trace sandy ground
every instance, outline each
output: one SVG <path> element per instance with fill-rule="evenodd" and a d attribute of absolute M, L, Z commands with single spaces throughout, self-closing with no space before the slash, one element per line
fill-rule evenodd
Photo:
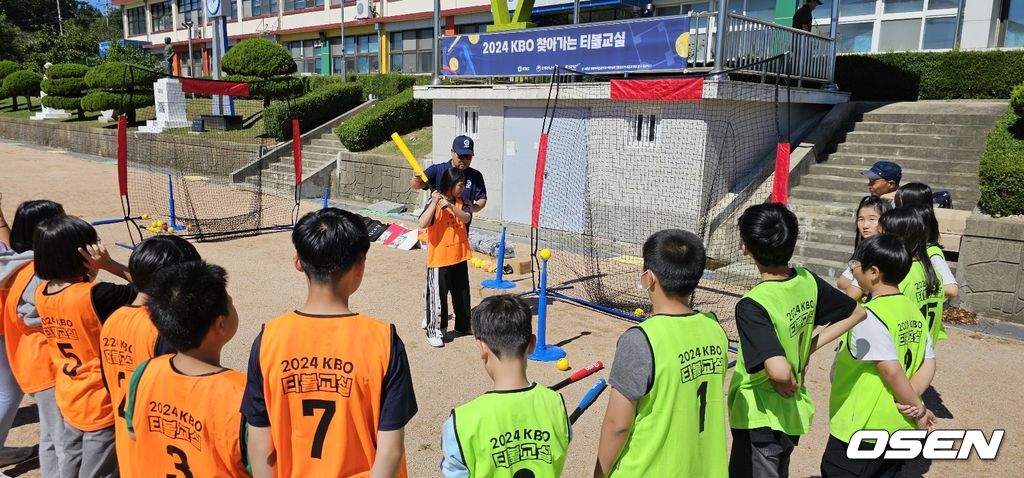
<path fill-rule="evenodd" d="M 490 387 L 470 338 L 458 338 L 441 350 L 429 347 L 420 328 L 424 251 L 406 252 L 375 245 L 370 250 L 366 279 L 353 300 L 353 308 L 395 324 L 407 347 L 420 411 L 405 430 L 410 476 L 438 476 L 440 426 L 452 407 L 471 399 Z M 1024 344 L 954 328 L 939 350 L 939 370 L 930 402 L 940 415 L 940 428 L 1009 429 L 996 461 L 936 462 L 927 469 L 927 476 L 1015 476 L 1024 465 L 1024 448 L 1017 433 L 1024 424 L 1023 413 L 1017 403 L 1024 378 Z M 237 335 L 224 351 L 223 364 L 245 371 L 250 345 L 262 323 L 301 304 L 305 294 L 304 277 L 291 266 L 292 249 L 287 234 L 277 233 L 225 242 L 196 244 L 205 259 L 223 266 L 230 272 L 230 290 L 243 321 Z M 15 206 L 25 199 L 48 198 L 63 203 L 69 213 L 93 220 L 120 216 L 114 164 L 49 150 L 0 142 L 0 185 L 4 210 L 12 220 Z M 561 303 L 549 307 L 549 342 L 563 344 L 574 367 L 600 359 L 610 366 L 617 337 L 632 324 Z M 818 407 L 814 428 L 793 455 L 791 470 L 793 476 L 815 476 L 827 435 L 828 368 L 833 360 L 829 351 L 812 360 L 809 387 Z M 600 425 L 607 393 L 576 424 L 564 476 L 589 476 L 595 459 Z M 37 422 L 31 400 L 26 398 L 6 445 L 32 445 L 37 443 Z M 531 362 L 529 372 L 532 379 L 550 385 L 566 376 L 551 364 Z M 597 377 L 608 377 L 606 370 L 581 383 L 563 389 L 566 405 L 574 406 Z M 124 225 L 106 225 L 98 229 L 106 244 L 127 239 Z M 39 477 L 36 461 L 2 470 L 12 476 Z M 129 250 L 112 246 L 114 257 L 127 262 Z M 471 283 L 478 284 L 487 275 L 471 268 Z M 488 293 L 475 286 L 474 303 Z M 523 291 L 529 287 L 527 277 L 516 290 Z"/>

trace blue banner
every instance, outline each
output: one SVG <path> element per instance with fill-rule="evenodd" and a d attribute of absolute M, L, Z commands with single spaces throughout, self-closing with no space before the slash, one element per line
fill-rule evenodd
<path fill-rule="evenodd" d="M 690 18 L 686 16 L 674 16 L 611 22 L 531 29 L 503 32 L 446 36 L 441 40 L 444 53 L 443 74 L 449 76 L 507 76 L 550 75 L 556 65 L 585 73 L 599 74 L 656 71 L 676 71 L 685 69 L 689 50 L 689 36 Z"/>

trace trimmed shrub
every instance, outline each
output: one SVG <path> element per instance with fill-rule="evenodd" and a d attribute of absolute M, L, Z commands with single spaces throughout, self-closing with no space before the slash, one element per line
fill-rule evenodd
<path fill-rule="evenodd" d="M 424 79 L 429 82 L 430 76 L 418 77 L 420 76 L 398 74 L 394 73 L 387 73 L 385 74 L 376 74 L 358 75 L 357 80 L 363 87 L 365 93 L 379 99 L 386 99 L 396 95 L 408 89 L 417 84 Z"/>
<path fill-rule="evenodd" d="M 953 51 L 940 52 L 907 52 L 864 55 L 844 55 L 836 58 L 836 82 L 841 90 L 850 92 L 852 101 L 881 101 L 931 99 L 1009 99 L 1012 89 L 1024 80 L 1024 51 Z"/>
<path fill-rule="evenodd" d="M 77 112 L 77 113 L 81 119 L 83 112 L 81 107 L 82 97 L 66 97 L 47 94 L 47 96 L 43 97 L 41 100 L 42 105 L 49 108 L 59 109 L 71 112 Z"/>
<path fill-rule="evenodd" d="M 152 85 L 156 80 L 157 74 L 151 71 L 133 67 L 129 64 L 118 62 L 106 62 L 89 70 L 85 77 L 86 85 L 96 90 L 89 93 L 81 101 L 82 108 L 87 111 L 101 111 L 111 109 L 117 114 L 126 114 L 130 123 L 134 123 L 136 119 L 136 109 L 152 106 L 154 102 L 152 90 Z"/>
<path fill-rule="evenodd" d="M 73 96 L 77 95 L 87 88 L 84 78 L 80 77 L 78 78 L 64 78 L 52 79 L 48 78 L 43 80 L 40 85 L 42 91 L 48 95 L 67 96 Z"/>
<path fill-rule="evenodd" d="M 42 80 L 42 75 L 29 70 L 21 70 L 7 75 L 3 80 L 3 89 L 12 99 L 13 104 L 12 109 L 16 111 L 19 107 L 17 99 L 18 96 L 24 96 L 28 104 L 28 108 L 32 109 L 31 97 L 37 95 L 40 90 L 40 84 Z"/>
<path fill-rule="evenodd" d="M 151 92 L 139 92 L 130 94 L 126 92 L 93 91 L 80 100 L 82 108 L 86 111 L 101 111 L 109 109 L 115 110 L 115 115 L 123 113 L 128 114 L 129 118 L 129 122 L 134 122 L 134 114 L 137 109 L 153 106 L 155 102 L 155 98 Z"/>
<path fill-rule="evenodd" d="M 1009 108 L 1005 114 L 988 134 L 986 147 L 979 164 L 979 177 L 981 196 L 979 207 L 985 212 L 993 216 L 1024 215 L 1024 117 L 1018 115 L 1013 108 Z"/>
<path fill-rule="evenodd" d="M 305 132 L 313 129 L 359 105 L 362 101 L 362 91 L 359 85 L 353 84 L 338 83 L 322 87 L 310 93 L 290 102 L 277 102 L 264 110 L 263 117 L 266 133 L 283 141 L 292 139 L 291 119 L 295 118 L 299 120 L 301 131 Z"/>
<path fill-rule="evenodd" d="M 89 70 L 89 67 L 85 65 L 69 63 L 62 64 L 56 64 L 45 70 L 45 75 L 47 78 L 52 80 L 70 78 L 83 78 Z"/>
<path fill-rule="evenodd" d="M 2 84 L 3 80 L 8 76 L 13 73 L 22 69 L 18 63 L 9 60 L 0 61 L 0 84 Z M 5 94 L 0 95 L 0 98 L 6 98 L 8 94 L 4 93 Z"/>
<path fill-rule="evenodd" d="M 263 99 L 265 107 L 269 106 L 270 99 L 282 99 L 298 97 L 303 94 L 304 88 L 302 79 L 296 77 L 288 76 L 266 79 L 254 76 L 234 75 L 228 75 L 222 79 L 228 81 L 245 82 L 249 83 L 250 91 L 250 97 L 254 98 Z"/>
<path fill-rule="evenodd" d="M 1024 82 L 1014 88 L 1011 93 L 1010 106 L 1015 113 L 1020 117 L 1024 117 Z"/>
<path fill-rule="evenodd" d="M 297 65 L 289 52 L 284 46 L 265 38 L 251 38 L 240 42 L 229 50 L 221 60 L 221 67 L 227 74 L 239 77 L 253 77 L 261 79 L 267 79 L 294 74 L 297 70 Z M 300 80 L 297 87 L 290 82 L 282 82 L 281 86 L 284 90 L 277 88 L 276 82 L 259 85 L 258 91 L 253 91 L 253 96 L 263 98 L 265 107 L 270 105 L 271 99 L 280 98 L 302 93 L 302 84 Z M 294 88 L 298 88 L 298 92 L 293 94 Z M 235 79 L 234 81 L 247 81 Z"/>
<path fill-rule="evenodd" d="M 338 84 L 345 84 L 341 76 L 312 75 L 303 77 L 302 78 L 305 83 L 304 87 L 306 93 L 308 93 L 327 86 Z"/>
<path fill-rule="evenodd" d="M 430 124 L 432 119 L 431 101 L 414 99 L 412 90 L 408 89 L 379 103 L 372 108 L 356 115 L 343 123 L 334 132 L 349 151 L 364 151 L 380 145 L 389 139 L 392 132 L 404 134 Z"/>

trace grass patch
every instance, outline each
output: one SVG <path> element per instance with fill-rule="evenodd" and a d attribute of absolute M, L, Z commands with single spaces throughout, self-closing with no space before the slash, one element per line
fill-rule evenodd
<path fill-rule="evenodd" d="M 33 115 L 41 110 L 41 103 L 39 98 L 32 97 L 32 110 L 27 109 L 24 97 L 19 97 L 19 108 L 17 111 L 13 110 L 13 102 L 12 98 L 7 98 L 0 100 L 0 116 L 16 118 L 29 118 Z"/>
<path fill-rule="evenodd" d="M 402 136 L 406 144 L 412 153 L 416 158 L 422 158 L 432 152 L 432 126 L 428 126 L 413 131 Z M 402 154 L 394 142 L 390 140 L 368 151 L 369 153 L 393 156 L 399 156 Z"/>

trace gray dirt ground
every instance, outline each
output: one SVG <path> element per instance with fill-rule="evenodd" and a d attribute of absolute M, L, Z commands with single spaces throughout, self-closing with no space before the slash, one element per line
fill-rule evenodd
<path fill-rule="evenodd" d="M 370 250 L 366 279 L 352 302 L 356 309 L 396 325 L 408 349 L 420 411 L 405 431 L 410 476 L 438 476 L 439 429 L 449 410 L 488 389 L 489 383 L 470 338 L 459 338 L 442 349 L 429 348 L 420 329 L 422 281 L 425 258 L 423 251 L 404 252 L 375 245 Z M 927 476 L 1017 476 L 1024 463 L 1024 449 L 1016 432 L 1024 423 L 1018 401 L 1024 377 L 1024 343 L 954 328 L 939 350 L 939 371 L 934 384 L 937 393 L 930 401 L 941 416 L 940 428 L 1008 429 L 998 460 L 932 463 Z M 205 258 L 226 268 L 230 274 L 230 290 L 243 321 L 237 335 L 224 351 L 223 364 L 244 371 L 250 345 L 262 323 L 301 304 L 305 294 L 304 277 L 291 266 L 292 250 L 286 232 L 225 242 L 196 244 Z M 21 200 L 46 197 L 63 203 L 69 213 L 91 220 L 120 216 L 114 165 L 43 149 L 0 142 L 0 190 L 8 219 Z M 557 302 L 549 307 L 549 342 L 563 342 L 574 368 L 598 359 L 610 366 L 617 336 L 632 324 Z M 792 459 L 792 476 L 815 476 L 827 434 L 828 370 L 832 360 L 828 351 L 813 359 L 808 386 L 819 407 L 812 433 L 803 438 Z M 589 476 L 595 459 L 599 428 L 607 394 L 574 426 L 574 436 L 564 474 L 571 477 Z M 38 431 L 31 400 L 26 399 L 7 445 L 35 445 Z M 566 376 L 551 364 L 531 362 L 530 378 L 549 385 Z M 565 403 L 573 407 L 597 377 L 607 377 L 607 370 L 584 382 L 564 389 Z M 106 244 L 127 239 L 124 225 L 108 225 L 97 228 Z M 2 470 L 12 476 L 39 477 L 36 462 Z M 111 246 L 115 258 L 126 262 L 128 250 Z M 471 282 L 477 284 L 488 275 L 471 268 Z M 487 293 L 474 287 L 474 303 Z M 526 291 L 528 278 L 516 290 Z"/>

